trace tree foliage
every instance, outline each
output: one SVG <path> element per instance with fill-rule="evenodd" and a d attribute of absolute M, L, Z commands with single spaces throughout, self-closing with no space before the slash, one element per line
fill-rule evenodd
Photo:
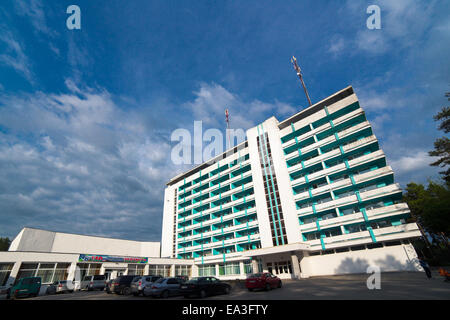
<path fill-rule="evenodd" d="M 7 251 L 9 248 L 11 241 L 8 237 L 4 238 L 2 236 L 0 239 L 0 251 Z"/>
<path fill-rule="evenodd" d="M 450 141 L 447 137 L 443 137 L 437 139 L 434 143 L 434 150 L 429 152 L 429 155 L 435 157 L 439 157 L 439 159 L 431 164 L 433 166 L 438 166 L 442 168 L 448 168 L 444 171 L 440 172 L 447 184 L 450 184 Z M 447 135 L 450 131 L 450 107 L 443 107 L 440 113 L 434 116 L 434 120 L 440 122 L 438 129 L 444 131 Z M 450 92 L 446 94 L 446 96 L 450 102 Z"/>
<path fill-rule="evenodd" d="M 415 216 L 424 229 L 432 235 L 445 235 L 447 238 L 450 234 L 450 189 L 448 184 L 440 184 L 435 182 L 429 181 L 427 188 L 423 184 L 409 183 L 406 188 L 406 192 L 404 195 L 404 201 L 406 201 L 410 209 L 413 216 Z"/>

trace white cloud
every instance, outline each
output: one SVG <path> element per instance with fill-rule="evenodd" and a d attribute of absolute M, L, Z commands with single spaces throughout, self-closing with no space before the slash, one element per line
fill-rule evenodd
<path fill-rule="evenodd" d="M 234 129 L 247 129 L 262 121 L 266 120 L 267 114 L 280 116 L 279 121 L 285 120 L 283 119 L 299 111 L 296 108 L 286 103 L 276 101 L 272 103 L 263 102 L 259 100 L 245 101 L 238 96 L 230 92 L 219 84 L 210 84 L 202 83 L 199 90 L 195 93 L 196 97 L 193 101 L 186 104 L 186 108 L 192 110 L 195 120 L 202 120 L 204 124 L 221 130 L 226 128 L 225 115 L 225 109 L 229 110 L 230 127 Z"/>
<path fill-rule="evenodd" d="M 89 88 L 78 88 L 70 79 L 66 83 L 71 93 L 59 94 L 46 94 L 41 92 L 21 95 L 0 95 L 0 125 L 7 129 L 7 133 L 0 133 L 0 210 L 0 222 L 5 228 L 4 233 L 13 228 L 12 235 L 23 225 L 27 225 L 65 231 L 95 234 L 109 233 L 119 235 L 135 234 L 136 239 L 159 240 L 164 185 L 175 170 L 170 162 L 170 145 L 153 131 L 158 128 L 150 128 L 132 111 L 125 112 L 115 103 L 115 99 L 105 90 Z"/>
<path fill-rule="evenodd" d="M 18 42 L 10 31 L 4 29 L 0 29 L 0 42 L 3 42 L 6 48 L 2 54 L 0 54 L 0 63 L 10 67 L 14 69 L 23 76 L 31 83 L 34 82 L 32 73 L 31 68 L 31 64 L 28 58 L 24 52 L 23 46 Z"/>
<path fill-rule="evenodd" d="M 394 160 L 390 161 L 390 163 L 393 168 L 395 173 L 402 174 L 407 173 L 413 171 L 419 171 L 429 167 L 430 163 L 434 160 L 428 154 L 428 152 L 417 150 L 410 150 L 409 153 Z"/>
<path fill-rule="evenodd" d="M 49 36 L 54 36 L 58 34 L 57 32 L 49 28 L 47 24 L 44 5 L 40 0 L 30 0 L 26 1 L 22 0 L 15 0 L 14 2 L 15 6 L 15 10 L 19 15 L 28 17 L 33 28 L 36 32 L 40 32 L 45 34 Z"/>
<path fill-rule="evenodd" d="M 353 46 L 349 46 L 352 50 L 355 48 L 366 53 L 375 54 L 383 54 L 391 50 L 400 50 L 404 48 L 411 48 L 417 45 L 417 39 L 426 33 L 430 26 L 435 23 L 433 16 L 438 1 L 394 0 L 378 0 L 373 3 L 379 6 L 381 10 L 381 30 L 370 30 L 364 25 L 357 31 L 353 42 Z M 366 2 L 359 2 L 348 0 L 345 7 L 350 15 L 351 19 L 357 19 L 362 16 L 369 17 L 366 13 L 366 9 L 369 4 Z"/>

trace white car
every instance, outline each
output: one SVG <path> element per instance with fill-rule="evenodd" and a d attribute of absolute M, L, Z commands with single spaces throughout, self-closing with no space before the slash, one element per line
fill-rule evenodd
<path fill-rule="evenodd" d="M 136 276 L 133 280 L 130 287 L 131 289 L 131 293 L 135 296 L 137 296 L 144 293 L 144 289 L 149 287 L 155 282 L 161 278 L 163 277 L 159 276 L 153 276 L 150 275 L 146 276 Z"/>
<path fill-rule="evenodd" d="M 80 290 L 89 290 L 87 291 L 96 290 L 103 290 L 106 286 L 106 276 L 104 275 L 92 275 L 88 276 L 85 276 L 81 282 L 80 286 Z"/>

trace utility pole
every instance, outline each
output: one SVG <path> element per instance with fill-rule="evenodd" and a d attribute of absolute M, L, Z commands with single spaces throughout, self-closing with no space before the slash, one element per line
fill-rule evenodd
<path fill-rule="evenodd" d="M 300 80 L 306 96 L 310 107 L 312 104 L 311 100 L 310 98 L 302 76 L 301 70 L 297 63 L 297 60 L 294 55 L 291 60 L 291 62 L 293 65 L 294 69 L 295 69 Z"/>
<path fill-rule="evenodd" d="M 229 121 L 229 113 L 227 108 L 225 111 L 227 127 L 227 131 L 228 145 L 229 145 L 228 148 L 229 148 L 233 147 L 231 145 L 230 134 L 229 130 L 230 132 Z"/>

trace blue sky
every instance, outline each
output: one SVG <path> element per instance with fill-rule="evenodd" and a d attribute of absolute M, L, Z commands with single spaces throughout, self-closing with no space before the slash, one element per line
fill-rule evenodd
<path fill-rule="evenodd" d="M 446 103 L 445 92 L 450 91 L 450 3 L 445 1 L 239 1 L 86 1 L 3 0 L 0 5 L 0 235 L 13 237 L 24 225 L 59 231 L 143 240 L 160 240 L 164 184 L 173 176 L 187 168 L 174 165 L 170 160 L 171 134 L 177 127 L 192 130 L 194 120 L 202 120 L 205 128 L 224 128 L 224 109 L 229 108 L 232 127 L 247 129 L 273 115 L 282 120 L 308 105 L 290 62 L 291 55 L 298 57 L 313 103 L 351 84 L 354 88 L 396 175 L 396 179 L 403 187 L 410 181 L 422 182 L 438 178 L 437 169 L 427 165 L 434 160 L 426 155 L 439 135 L 432 117 Z M 370 30 L 366 27 L 367 7 L 373 3 L 381 7 L 381 30 Z M 81 8 L 81 30 L 68 30 L 66 8 L 74 3 Z"/>

